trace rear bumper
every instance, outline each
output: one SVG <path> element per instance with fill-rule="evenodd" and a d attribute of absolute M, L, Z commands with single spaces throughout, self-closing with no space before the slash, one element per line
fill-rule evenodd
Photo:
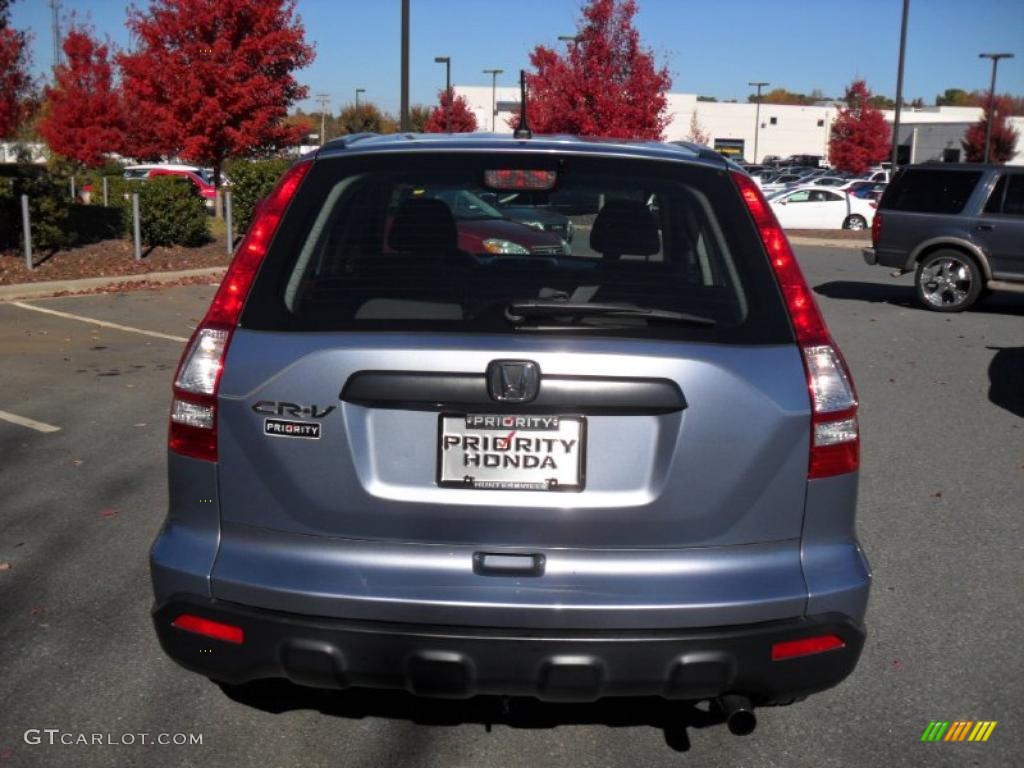
<path fill-rule="evenodd" d="M 849 675 L 857 663 L 865 638 L 864 626 L 839 613 L 733 627 L 693 630 L 529 630 L 455 627 L 319 618 L 251 608 L 221 601 L 180 596 L 154 609 L 153 619 L 163 649 L 182 666 L 228 684 L 278 676 L 303 685 L 332 688 L 359 687 L 404 689 L 418 695 L 460 698 L 481 694 L 531 696 L 550 701 L 588 701 L 607 696 L 661 696 L 673 699 L 704 699 L 731 692 L 746 694 L 756 703 L 786 702 L 834 686 Z M 771 661 L 772 643 L 821 634 L 836 634 L 845 647 L 819 654 L 781 661 Z M 241 645 L 212 639 L 170 626 L 184 613 L 240 627 L 245 635 Z"/>

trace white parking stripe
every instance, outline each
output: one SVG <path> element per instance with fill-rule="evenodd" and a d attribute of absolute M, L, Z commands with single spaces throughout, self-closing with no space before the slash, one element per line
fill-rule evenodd
<path fill-rule="evenodd" d="M 0 410 L 0 419 L 44 433 L 59 432 L 61 428 L 4 411 Z"/>
<path fill-rule="evenodd" d="M 52 315 L 64 318 L 92 324 L 102 327 L 178 342 L 187 342 L 188 338 L 133 327 L 64 312 L 16 301 L 8 302 L 8 305 Z"/>

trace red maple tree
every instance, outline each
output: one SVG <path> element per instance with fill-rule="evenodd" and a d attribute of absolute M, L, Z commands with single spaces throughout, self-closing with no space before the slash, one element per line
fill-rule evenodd
<path fill-rule="evenodd" d="M 997 95 L 993 100 L 992 104 L 995 115 L 992 121 L 992 128 L 989 161 L 996 163 L 1005 163 L 1014 156 L 1018 133 L 1008 122 L 1006 118 L 1013 112 L 1013 105 L 1010 97 Z M 986 97 L 982 119 L 968 128 L 961 142 L 968 162 L 985 162 L 985 145 L 987 125 L 990 118 L 988 101 Z"/>
<path fill-rule="evenodd" d="M 451 103 L 451 118 L 450 129 L 452 133 L 471 132 L 477 130 L 477 123 L 475 113 L 470 109 L 464 96 L 455 96 Z M 424 132 L 431 133 L 443 133 L 449 130 L 448 125 L 447 108 L 452 94 L 447 93 L 445 89 L 441 89 L 438 94 L 439 104 L 433 108 L 424 126 Z"/>
<path fill-rule="evenodd" d="M 62 44 L 66 62 L 55 69 L 53 86 L 44 88 L 44 109 L 38 130 L 53 152 L 89 167 L 102 166 L 106 153 L 120 149 L 123 145 L 125 120 L 119 95 L 113 84 L 113 69 L 107 45 L 99 43 L 85 29 L 73 27 L 68 32 Z"/>
<path fill-rule="evenodd" d="M 564 55 L 540 44 L 529 54 L 535 73 L 527 73 L 529 126 L 534 132 L 659 140 L 668 121 L 666 94 L 672 83 L 667 67 L 657 68 L 651 51 L 642 47 L 633 21 L 637 11 L 636 0 L 590 0 L 584 7 L 575 38 Z M 513 128 L 518 124 L 518 115 L 509 120 Z"/>
<path fill-rule="evenodd" d="M 871 93 L 864 80 L 855 80 L 846 90 L 844 97 L 846 107 L 840 109 L 837 117 L 831 127 L 829 146 L 829 160 L 837 170 L 859 174 L 890 156 L 891 148 L 891 129 L 880 111 L 870 105 Z"/>
<path fill-rule="evenodd" d="M 29 58 L 26 34 L 10 28 L 8 18 L 8 0 L 0 0 L 0 139 L 12 136 L 25 117 L 26 109 L 26 101 L 32 89 L 32 80 L 28 72 Z"/>
<path fill-rule="evenodd" d="M 199 164 L 213 166 L 217 181 L 225 157 L 252 154 L 290 145 L 301 139 L 302 127 L 285 122 L 289 105 L 306 96 L 308 89 L 295 80 L 293 72 L 310 64 L 314 56 L 313 48 L 305 43 L 303 26 L 295 13 L 295 0 L 152 0 L 147 12 L 131 9 L 127 24 L 138 44 L 135 52 L 119 54 L 130 125 L 126 153 L 137 157 L 149 154 L 178 155 Z"/>

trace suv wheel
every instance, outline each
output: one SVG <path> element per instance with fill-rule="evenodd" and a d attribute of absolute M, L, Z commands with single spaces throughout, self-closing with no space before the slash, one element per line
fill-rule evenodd
<path fill-rule="evenodd" d="M 977 300 L 983 288 L 983 277 L 977 263 L 964 253 L 953 250 L 940 250 L 931 254 L 919 262 L 915 277 L 915 286 L 919 300 L 928 309 L 943 312 L 956 312 L 965 310 Z"/>
<path fill-rule="evenodd" d="M 863 230 L 868 226 L 865 218 L 858 214 L 854 214 L 847 217 L 843 224 L 843 229 L 852 230 Z"/>

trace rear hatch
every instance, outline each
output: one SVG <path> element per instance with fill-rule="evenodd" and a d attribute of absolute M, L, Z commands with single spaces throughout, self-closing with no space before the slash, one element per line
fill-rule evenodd
<path fill-rule="evenodd" d="M 235 525 L 342 540 L 494 548 L 672 549 L 784 541 L 799 538 L 808 473 L 811 410 L 802 355 L 756 226 L 727 169 L 718 165 L 549 153 L 485 154 L 409 153 L 326 156 L 315 163 L 292 201 L 255 282 L 239 326 L 231 339 L 217 400 L 221 513 L 227 537 Z M 594 208 L 571 216 L 576 236 L 563 254 L 536 255 L 509 238 L 506 222 L 496 219 L 476 251 L 469 252 L 439 189 L 482 196 L 528 188 L 539 206 L 548 194 L 592 196 Z"/>

